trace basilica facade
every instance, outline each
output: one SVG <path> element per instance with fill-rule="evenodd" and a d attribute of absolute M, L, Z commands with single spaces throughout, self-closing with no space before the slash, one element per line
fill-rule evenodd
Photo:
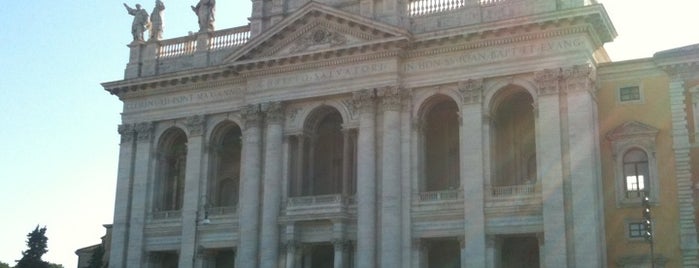
<path fill-rule="evenodd" d="M 659 52 L 650 58 L 612 63 L 602 46 L 617 34 L 603 6 L 592 0 L 254 0 L 249 25 L 223 30 L 204 28 L 196 34 L 173 39 L 132 42 L 124 79 L 101 84 L 123 103 L 114 221 L 109 241 L 109 267 L 263 267 L 268 268 L 363 267 L 648 267 L 695 267 L 699 266 L 695 198 L 699 151 L 697 145 L 699 86 L 699 45 Z M 652 245 L 644 235 L 641 198 L 649 196 L 653 214 Z"/>

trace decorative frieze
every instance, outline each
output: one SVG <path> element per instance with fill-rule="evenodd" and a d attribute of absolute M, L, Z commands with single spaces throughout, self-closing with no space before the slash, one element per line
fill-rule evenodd
<path fill-rule="evenodd" d="M 535 73 L 535 80 L 537 84 L 537 93 L 539 96 L 546 95 L 558 94 L 560 89 L 560 69 L 548 69 Z"/>
<path fill-rule="evenodd" d="M 244 128 L 247 129 L 251 127 L 259 127 L 260 124 L 262 119 L 262 115 L 260 107 L 258 104 L 251 104 L 242 109 L 242 117 L 244 121 Z"/>
<path fill-rule="evenodd" d="M 204 116 L 198 115 L 194 115 L 196 116 L 191 116 L 186 118 L 186 126 L 189 131 L 190 137 L 199 136 L 203 135 L 205 126 L 205 120 Z"/>
<path fill-rule="evenodd" d="M 363 90 L 357 91 L 353 93 L 353 105 L 359 113 L 369 113 L 373 112 L 375 106 L 375 102 L 376 96 L 374 89 L 365 89 Z"/>
<path fill-rule="evenodd" d="M 464 81 L 460 81 L 458 84 L 458 89 L 461 94 L 463 104 L 476 104 L 482 102 L 483 83 L 483 79 L 471 79 Z"/>
<path fill-rule="evenodd" d="M 140 122 L 142 123 L 138 123 L 135 127 L 135 130 L 137 134 L 138 140 L 140 142 L 147 142 L 151 140 L 152 139 L 154 126 L 152 122 Z"/>
<path fill-rule="evenodd" d="M 118 132 L 121 136 L 121 143 L 129 143 L 134 141 L 136 134 L 135 130 L 134 129 L 134 125 L 130 124 L 122 124 L 118 126 Z"/>

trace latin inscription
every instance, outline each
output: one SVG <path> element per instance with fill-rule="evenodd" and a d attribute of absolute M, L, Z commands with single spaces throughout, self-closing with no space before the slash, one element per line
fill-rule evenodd
<path fill-rule="evenodd" d="M 180 94 L 155 98 L 151 98 L 143 100 L 131 101 L 126 102 L 124 109 L 126 111 L 145 110 L 155 108 L 162 108 L 172 106 L 178 106 L 222 100 L 232 98 L 241 94 L 242 89 L 238 88 L 228 89 L 209 91 L 192 93 Z"/>
<path fill-rule="evenodd" d="M 574 39 L 567 39 L 512 46 L 478 50 L 465 52 L 461 54 L 453 56 L 437 58 L 433 58 L 406 63 L 403 67 L 405 72 L 412 72 L 444 68 L 474 65 L 502 61 L 521 57 L 536 56 L 569 50 L 577 49 L 584 46 L 584 41 L 580 38 Z"/>
<path fill-rule="evenodd" d="M 351 79 L 373 74 L 385 72 L 389 71 L 389 63 L 376 63 L 374 64 L 360 65 L 356 66 L 329 68 L 325 70 L 308 72 L 303 72 L 295 74 L 269 78 L 264 78 L 260 80 L 251 82 L 251 88 L 256 89 L 261 89 L 284 88 L 294 86 L 311 84 L 321 82 L 333 81 Z"/>

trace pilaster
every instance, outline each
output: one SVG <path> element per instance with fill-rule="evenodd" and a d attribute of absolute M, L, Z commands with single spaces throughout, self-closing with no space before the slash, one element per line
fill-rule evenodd
<path fill-rule="evenodd" d="M 464 237 L 462 238 L 463 248 L 462 266 L 469 267 L 486 267 L 486 258 L 485 223 L 484 202 L 484 174 L 483 169 L 484 165 L 483 130 L 483 110 L 482 106 L 483 92 L 483 80 L 469 80 L 459 83 L 459 90 L 462 98 L 459 133 L 460 137 L 460 171 L 461 183 L 464 194 Z"/>
<path fill-rule="evenodd" d="M 560 88 L 560 72 L 556 70 L 545 70 L 535 74 L 538 86 L 537 91 L 538 114 L 536 119 L 536 141 L 538 180 L 542 182 L 542 196 L 547 197 L 543 205 L 543 214 L 545 247 L 541 250 L 545 251 L 545 259 L 541 260 L 545 267 L 568 267 L 568 249 L 566 231 L 563 179 L 562 153 L 561 138 L 562 134 L 561 127 L 561 115 L 559 94 Z"/>
<path fill-rule="evenodd" d="M 187 140 L 187 146 L 186 165 L 184 187 L 184 194 L 182 212 L 182 224 L 181 245 L 179 257 L 179 267 L 186 267 L 193 266 L 197 255 L 196 249 L 198 245 L 196 240 L 197 232 L 200 189 L 200 185 L 202 170 L 202 160 L 204 144 L 203 134 L 205 126 L 204 121 L 204 116 L 197 115 L 186 118 L 186 126 L 189 133 Z"/>
<path fill-rule="evenodd" d="M 110 257 L 112 267 L 125 267 L 127 245 L 128 243 L 128 229 L 130 218 L 131 201 L 132 197 L 133 171 L 134 166 L 136 133 L 132 124 L 123 124 L 118 126 L 118 132 L 121 136 L 118 171 L 117 176 L 116 198 L 115 203 L 111 243 Z"/>
<path fill-rule="evenodd" d="M 572 254 L 576 267 L 584 266 L 603 267 L 606 263 L 605 257 L 606 249 L 603 218 L 597 212 L 603 210 L 602 195 L 599 191 L 600 187 L 600 179 L 598 175 L 601 168 L 598 164 L 599 155 L 599 145 L 596 141 L 597 131 L 597 122 L 595 116 L 597 105 L 594 95 L 594 84 L 595 70 L 589 66 L 581 65 L 563 69 L 562 87 L 567 105 L 567 128 L 566 139 L 568 143 L 567 157 L 569 164 L 570 188 L 574 189 L 570 193 L 572 221 L 567 224 L 573 225 L 573 240 L 575 244 Z"/>
<path fill-rule="evenodd" d="M 359 127 L 357 149 L 357 196 L 363 197 L 357 199 L 357 240 L 356 267 L 372 268 L 376 266 L 376 191 L 375 173 L 376 171 L 375 132 L 375 91 L 368 89 L 356 92 L 353 95 L 354 104 L 359 112 Z"/>
<path fill-rule="evenodd" d="M 132 190 L 133 195 L 131 205 L 131 215 L 129 225 L 128 251 L 126 267 L 141 267 L 144 261 L 143 255 L 144 245 L 144 228 L 146 216 L 147 193 L 151 161 L 151 149 L 153 137 L 153 123 L 149 122 L 145 122 L 136 124 L 135 129 L 137 136 L 136 152 L 135 157 Z"/>
<path fill-rule="evenodd" d="M 672 122 L 672 129 L 673 147 L 675 163 L 675 175 L 679 213 L 680 249 L 682 253 L 682 263 L 683 267 L 695 267 L 699 266 L 699 246 L 697 240 L 697 234 L 695 218 L 695 209 L 693 205 L 694 201 L 692 186 L 691 162 L 688 124 L 687 121 L 685 80 L 680 72 L 672 75 L 669 88 Z"/>
<path fill-rule="evenodd" d="M 381 231 L 381 267 L 401 267 L 402 248 L 401 237 L 402 232 L 401 201 L 401 138 L 401 122 L 400 113 L 404 100 L 405 94 L 397 87 L 387 87 L 379 89 L 377 95 L 381 97 L 381 108 L 383 115 L 383 123 L 382 130 L 383 134 L 382 143 L 381 210 L 381 221 L 380 225 Z"/>
<path fill-rule="evenodd" d="M 284 116 L 281 102 L 268 103 L 265 108 L 266 116 L 267 129 L 265 133 L 265 144 L 263 194 L 263 202 L 261 232 L 260 257 L 260 267 L 265 268 L 274 268 L 278 267 L 279 252 L 279 232 L 278 217 L 281 205 L 282 150 L 283 136 L 282 125 Z"/>
<path fill-rule="evenodd" d="M 239 208 L 239 245 L 236 257 L 236 267 L 257 267 L 258 251 L 259 217 L 261 168 L 262 164 L 261 152 L 262 146 L 260 124 L 261 126 L 262 116 L 259 105 L 248 105 L 243 112 L 244 127 L 243 138 L 244 142 L 243 147 L 243 158 L 242 175 Z"/>

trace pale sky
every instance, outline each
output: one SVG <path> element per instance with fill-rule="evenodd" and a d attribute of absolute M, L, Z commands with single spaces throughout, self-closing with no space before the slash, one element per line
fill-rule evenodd
<path fill-rule="evenodd" d="M 102 89 L 99 83 L 122 79 L 129 52 L 126 46 L 131 40 L 130 29 L 132 18 L 122 6 L 122 1 L 83 0 L 65 1 L 36 0 L 32 1 L 3 1 L 2 8 L 0 42 L 0 145 L 5 151 L 0 157 L 0 216 L 0 261 L 14 265 L 26 248 L 26 236 L 36 225 L 47 226 L 48 251 L 43 260 L 62 264 L 67 268 L 77 267 L 77 256 L 73 253 L 79 248 L 99 243 L 104 231 L 102 224 L 111 223 L 114 203 L 119 136 L 116 130 L 120 120 L 121 102 Z M 605 46 L 614 61 L 647 57 L 656 52 L 699 42 L 698 22 L 695 15 L 699 7 L 699 0 L 636 1 L 630 0 L 602 0 L 619 34 L 614 43 Z M 196 4 L 197 0 L 177 1 L 163 0 L 166 6 L 164 39 L 178 37 L 198 29 L 196 17 L 188 6 Z M 245 25 L 250 14 L 250 0 L 218 0 L 216 29 Z M 149 13 L 154 4 L 153 0 L 141 3 Z M 126 2 L 133 7 L 138 2 Z"/>

